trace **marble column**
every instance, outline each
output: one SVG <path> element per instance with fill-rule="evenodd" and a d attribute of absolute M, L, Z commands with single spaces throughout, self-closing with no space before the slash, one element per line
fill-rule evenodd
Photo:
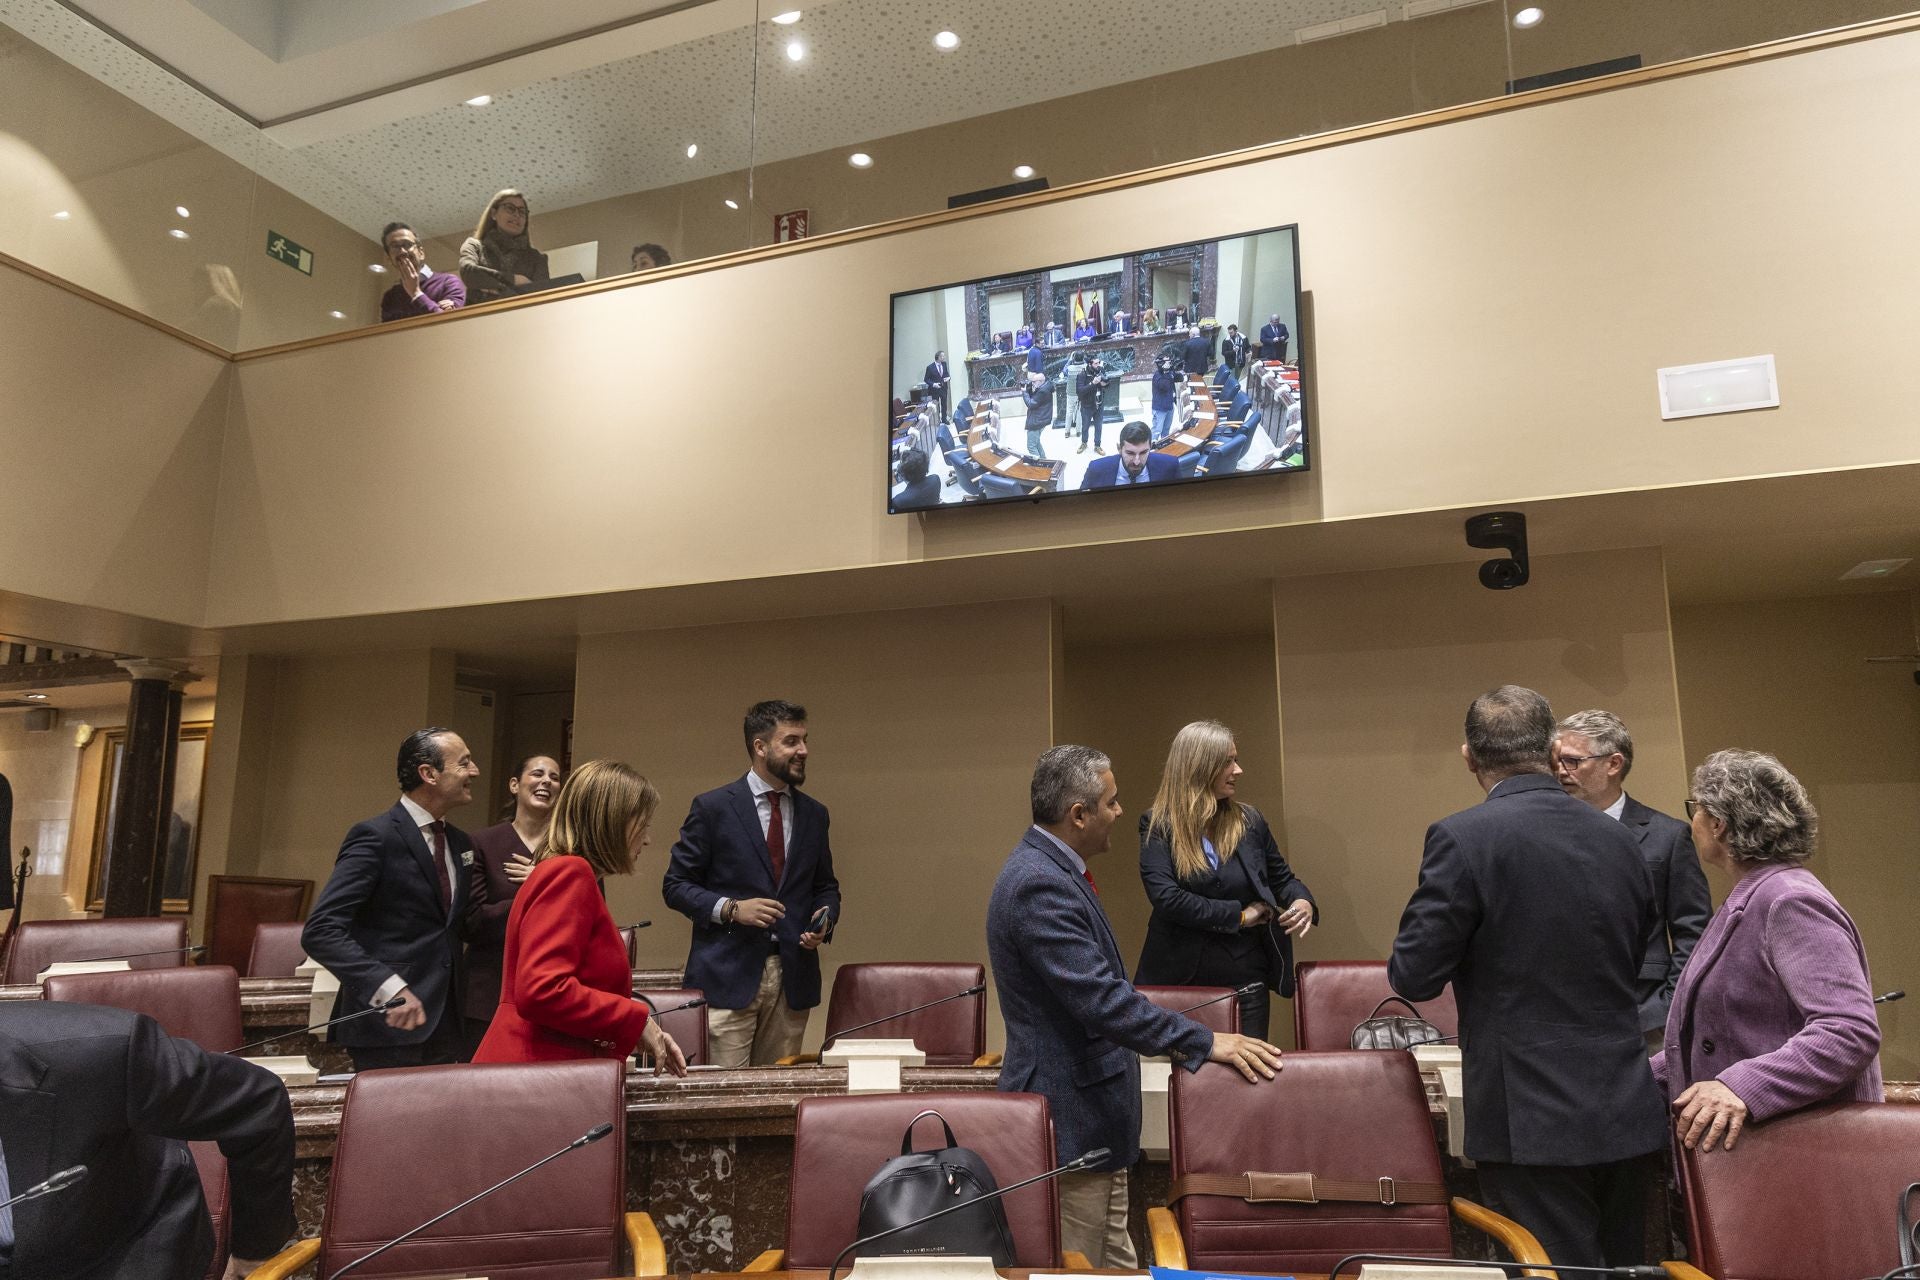
<path fill-rule="evenodd" d="M 102 878 L 103 913 L 107 918 L 161 915 L 164 861 L 168 845 L 182 700 L 182 687 L 193 675 L 179 664 L 135 659 L 118 663 L 131 677 L 125 739 L 119 775 L 113 794 L 113 817 Z"/>

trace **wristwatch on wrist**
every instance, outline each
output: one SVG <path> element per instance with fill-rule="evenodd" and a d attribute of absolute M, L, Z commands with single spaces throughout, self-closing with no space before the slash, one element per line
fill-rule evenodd
<path fill-rule="evenodd" d="M 722 910 L 722 922 L 730 925 L 735 921 L 739 904 L 737 899 L 730 899 Z"/>

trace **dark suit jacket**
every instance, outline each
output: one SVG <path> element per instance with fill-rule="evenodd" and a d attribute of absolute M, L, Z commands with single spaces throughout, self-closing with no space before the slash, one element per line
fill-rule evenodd
<path fill-rule="evenodd" d="M 1194 975 L 1208 934 L 1238 935 L 1241 906 L 1258 900 L 1277 911 L 1300 899 L 1314 907 L 1314 923 L 1319 919 L 1317 904 L 1305 884 L 1292 873 L 1263 815 L 1243 804 L 1246 826 L 1232 858 L 1224 858 L 1220 870 L 1206 870 L 1191 880 L 1176 876 L 1170 839 L 1164 829 L 1151 831 L 1146 814 L 1140 820 L 1140 874 L 1153 908 L 1135 980 L 1148 985 L 1186 985 Z M 1255 928 L 1261 959 L 1259 967 L 1246 973 L 1242 982 L 1260 981 L 1285 997 L 1293 995 L 1293 942 L 1285 930 L 1270 924 Z"/>
<path fill-rule="evenodd" d="M 834 923 L 841 917 L 841 895 L 832 867 L 827 808 L 798 789 L 790 789 L 793 799 L 792 829 L 786 832 L 783 876 L 776 886 L 771 861 L 750 788 L 744 777 L 696 797 L 671 853 L 663 884 L 665 903 L 693 920 L 693 932 L 684 985 L 704 991 L 714 1009 L 744 1009 L 757 994 L 771 935 L 778 942 L 788 1006 L 797 1010 L 811 1009 L 820 1002 L 819 953 L 799 947 L 799 938 L 821 906 L 829 907 Z M 770 930 L 713 922 L 712 909 L 720 898 L 777 897 L 785 907 L 785 916 Z"/>
<path fill-rule="evenodd" d="M 1053 387 L 1051 382 L 1043 379 L 1040 383 L 1030 385 L 1022 390 L 1022 398 L 1026 407 L 1025 428 L 1030 431 L 1041 429 L 1051 425 L 1053 413 Z"/>
<path fill-rule="evenodd" d="M 1639 977 L 1639 998 L 1642 1032 L 1663 1029 L 1679 976 L 1712 915 L 1711 896 L 1686 823 L 1650 808 L 1627 795 L 1620 821 L 1636 837 L 1652 881 L 1656 917 L 1645 946 Z"/>
<path fill-rule="evenodd" d="M 942 482 L 934 475 L 929 475 L 916 482 L 903 486 L 894 499 L 895 510 L 919 509 L 939 505 L 942 495 Z"/>
<path fill-rule="evenodd" d="M 1103 1146 L 1113 1153 L 1100 1169 L 1125 1169 L 1138 1160 L 1141 1114 L 1138 1054 L 1177 1054 L 1188 1069 L 1197 1069 L 1212 1049 L 1213 1034 L 1194 1020 L 1153 1006 L 1128 983 L 1121 953 L 1097 897 L 1059 848 L 1031 827 L 1002 868 L 993 888 L 987 915 L 987 948 L 1008 1037 L 998 1089 L 1037 1092 L 1049 1099 L 1061 1162 Z"/>
<path fill-rule="evenodd" d="M 1251 345 L 1249 340 L 1244 334 L 1236 337 L 1230 335 L 1223 344 L 1222 355 L 1223 364 L 1236 371 L 1246 365 Z"/>
<path fill-rule="evenodd" d="M 1205 375 L 1211 363 L 1211 344 L 1203 332 L 1195 331 L 1186 340 L 1183 351 L 1184 371 L 1190 374 Z"/>
<path fill-rule="evenodd" d="M 1082 490 L 1086 490 L 1118 486 L 1120 458 L 1115 454 L 1094 459 L 1083 476 Z M 1147 460 L 1146 477 L 1148 483 L 1161 483 L 1176 480 L 1178 476 L 1178 465 L 1175 459 L 1162 454 L 1150 453 Z"/>
<path fill-rule="evenodd" d="M 502 959 L 508 918 L 519 885 L 506 877 L 505 866 L 512 856 L 532 857 L 509 820 L 472 833 L 473 863 L 468 869 L 468 894 L 464 925 L 467 944 L 462 1001 L 463 1016 L 483 1021 L 492 1017 L 499 1001 L 502 982 Z"/>
<path fill-rule="evenodd" d="M 1484 803 L 1433 824 L 1427 833 L 1418 886 L 1405 911 L 1389 964 L 1389 979 L 1398 995 L 1415 1002 L 1436 998 L 1449 980 L 1454 984 L 1465 1067 L 1467 1157 L 1529 1165 L 1586 1166 L 1624 1159 L 1660 1149 L 1667 1139 L 1665 1109 L 1649 1069 L 1639 1023 L 1637 979 L 1644 945 L 1653 921 L 1653 892 L 1635 841 L 1621 824 L 1562 791 L 1550 775 L 1525 774 L 1502 781 Z"/>
<path fill-rule="evenodd" d="M 390 1046 L 424 1043 L 442 1016 L 457 1016 L 464 969 L 460 937 L 470 888 L 472 845 L 466 834 L 449 825 L 446 838 L 454 859 L 452 910 L 442 909 L 437 876 L 426 840 L 398 801 L 388 812 L 354 825 L 344 840 L 332 874 L 310 913 L 301 938 L 309 956 L 332 972 L 342 983 L 333 1017 L 369 1008 L 377 989 L 391 976 L 399 973 L 425 1008 L 427 1019 L 415 1031 L 398 1031 L 377 1015 L 357 1019 L 332 1030 L 333 1039 L 344 1046 Z"/>
<path fill-rule="evenodd" d="M 166 1036 L 152 1019 L 123 1010 L 57 1002 L 19 1001 L 0 1009 L 0 1138 L 14 1195 L 71 1165 L 87 1164 L 88 1175 L 69 1190 L 15 1206 L 12 1275 L 80 1280 L 201 1280 L 212 1262 L 215 1238 L 188 1140 L 216 1141 L 229 1164 L 232 1254 L 259 1259 L 278 1251 L 295 1229 L 291 1195 L 294 1148 L 293 1120 L 286 1091 L 273 1075 L 239 1057 L 209 1055 L 191 1042 Z"/>
<path fill-rule="evenodd" d="M 1269 323 L 1260 329 L 1260 358 L 1264 360 L 1283 360 L 1290 334 L 1287 325 Z"/>

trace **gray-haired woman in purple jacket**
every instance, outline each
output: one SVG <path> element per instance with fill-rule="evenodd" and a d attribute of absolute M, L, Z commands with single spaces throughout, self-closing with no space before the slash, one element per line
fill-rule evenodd
<path fill-rule="evenodd" d="M 1775 757 L 1732 749 L 1714 753 L 1696 769 L 1687 803 L 1695 846 L 1704 865 L 1730 872 L 1737 881 L 1706 929 L 1678 981 L 1667 1021 L 1665 1047 L 1651 1065 L 1677 1112 L 1677 1134 L 1686 1146 L 1711 1150 L 1718 1139 L 1731 1151 L 1743 1126 L 1826 1101 L 1884 1101 L 1878 1055 L 1880 1040 L 1865 951 L 1854 922 L 1822 883 L 1802 865 L 1816 849 L 1817 815 L 1801 783 Z"/>

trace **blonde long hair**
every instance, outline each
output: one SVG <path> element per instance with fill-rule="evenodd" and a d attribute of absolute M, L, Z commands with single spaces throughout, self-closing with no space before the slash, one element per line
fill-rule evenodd
<path fill-rule="evenodd" d="M 536 861 L 562 856 L 582 856 L 600 875 L 625 875 L 634 869 L 628 833 L 634 822 L 649 825 L 658 802 L 658 792 L 643 776 L 621 761 L 595 760 L 584 763 L 568 775 L 555 802 L 552 820 Z"/>
<path fill-rule="evenodd" d="M 509 188 L 500 190 L 494 195 L 485 208 L 473 233 L 472 239 L 483 240 L 486 234 L 495 224 L 495 214 L 498 206 L 505 198 L 518 197 L 525 203 L 528 199 L 521 190 Z M 526 221 L 525 235 L 531 240 L 531 219 L 530 208 Z"/>
<path fill-rule="evenodd" d="M 1240 804 L 1214 796 L 1214 781 L 1235 754 L 1234 734 L 1225 726 L 1212 720 L 1187 724 L 1174 736 L 1158 789 L 1148 813 L 1149 830 L 1163 833 L 1170 842 L 1176 875 L 1184 879 L 1204 872 L 1208 866 L 1201 842 L 1210 838 L 1221 861 L 1231 857 L 1247 826 Z"/>

